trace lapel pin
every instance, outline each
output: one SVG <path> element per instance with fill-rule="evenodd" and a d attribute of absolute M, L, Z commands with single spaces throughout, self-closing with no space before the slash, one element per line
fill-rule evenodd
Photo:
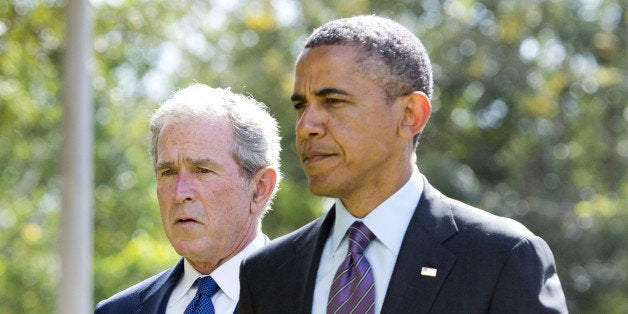
<path fill-rule="evenodd" d="M 421 270 L 420 275 L 423 276 L 432 277 L 436 277 L 437 273 L 437 269 L 436 268 L 426 267 L 422 267 Z"/>

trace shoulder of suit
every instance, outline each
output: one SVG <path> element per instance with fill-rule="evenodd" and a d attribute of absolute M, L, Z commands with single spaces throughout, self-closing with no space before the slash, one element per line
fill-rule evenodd
<path fill-rule="evenodd" d="M 152 284 L 163 276 L 173 268 L 169 268 L 155 275 L 140 282 L 117 293 L 107 299 L 100 301 L 96 306 L 96 313 L 122 313 L 126 307 L 133 306 L 137 306 L 139 303 L 139 296 L 141 292 L 146 290 Z"/>
<path fill-rule="evenodd" d="M 457 236 L 464 236 L 481 240 L 489 244 L 503 243 L 507 246 L 513 245 L 526 239 L 539 238 L 527 228 L 519 222 L 513 219 L 496 215 L 487 211 L 480 209 L 458 201 L 451 199 L 452 211 L 455 222 L 458 228 L 458 232 Z"/>
<path fill-rule="evenodd" d="M 296 230 L 272 240 L 263 247 L 245 259 L 245 263 L 254 259 L 256 263 L 266 260 L 274 260 L 276 259 L 292 253 L 299 247 L 309 241 L 314 240 L 312 236 L 318 234 L 325 216 L 323 215 Z"/>
<path fill-rule="evenodd" d="M 320 228 L 323 221 L 326 215 L 322 215 L 324 216 L 318 218 L 299 228 L 285 235 L 279 237 L 273 240 L 269 243 L 280 246 L 285 244 L 289 242 L 298 241 L 305 235 L 309 235 L 312 231 L 316 231 Z"/>

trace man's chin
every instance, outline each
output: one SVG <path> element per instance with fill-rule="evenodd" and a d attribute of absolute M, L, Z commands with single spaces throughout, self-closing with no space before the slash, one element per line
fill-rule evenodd
<path fill-rule="evenodd" d="M 309 189 L 311 193 L 318 196 L 329 197 L 333 198 L 338 196 L 337 188 L 333 185 L 320 178 L 314 179 L 310 177 L 309 180 Z"/>
<path fill-rule="evenodd" d="M 172 246 L 178 254 L 184 256 L 189 255 L 193 255 L 199 252 L 203 252 L 207 250 L 207 247 L 211 245 L 207 238 L 199 234 L 186 233 L 186 234 L 177 233 L 172 234 L 168 237 Z"/>

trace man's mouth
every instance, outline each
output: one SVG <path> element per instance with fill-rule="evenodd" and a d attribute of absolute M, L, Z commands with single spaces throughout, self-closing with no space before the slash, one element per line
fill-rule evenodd
<path fill-rule="evenodd" d="M 310 155 L 304 158 L 303 162 L 304 164 L 316 162 L 332 156 L 333 155 L 319 154 L 313 154 L 315 155 Z"/>
<path fill-rule="evenodd" d="M 176 223 L 198 223 L 198 221 L 194 219 L 188 218 L 181 218 L 176 220 Z"/>
<path fill-rule="evenodd" d="M 334 154 L 327 152 L 323 151 L 311 150 L 305 150 L 307 151 L 302 151 L 301 156 L 302 162 L 305 163 L 309 162 L 313 162 L 327 158 L 333 156 Z"/>

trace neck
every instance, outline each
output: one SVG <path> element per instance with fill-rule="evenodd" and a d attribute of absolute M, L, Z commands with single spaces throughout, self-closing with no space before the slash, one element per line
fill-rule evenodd
<path fill-rule="evenodd" d="M 241 234 L 239 237 L 240 241 L 236 241 L 236 245 L 230 250 L 226 252 L 226 255 L 217 259 L 217 261 L 206 261 L 200 262 L 187 259 L 191 266 L 195 268 L 198 272 L 204 275 L 209 275 L 219 267 L 226 262 L 246 248 L 255 238 L 260 231 L 261 233 L 259 220 L 255 217 L 252 217 L 251 221 Z"/>
<path fill-rule="evenodd" d="M 380 184 L 377 182 L 373 182 L 365 185 L 361 191 L 355 191 L 350 195 L 346 197 L 339 197 L 343 204 L 350 214 L 357 218 L 364 218 L 374 210 L 378 206 L 400 189 L 410 178 L 413 172 L 414 166 L 403 167 L 402 171 L 401 171 L 396 174 L 391 173 L 390 176 L 397 179 L 387 184 Z"/>

